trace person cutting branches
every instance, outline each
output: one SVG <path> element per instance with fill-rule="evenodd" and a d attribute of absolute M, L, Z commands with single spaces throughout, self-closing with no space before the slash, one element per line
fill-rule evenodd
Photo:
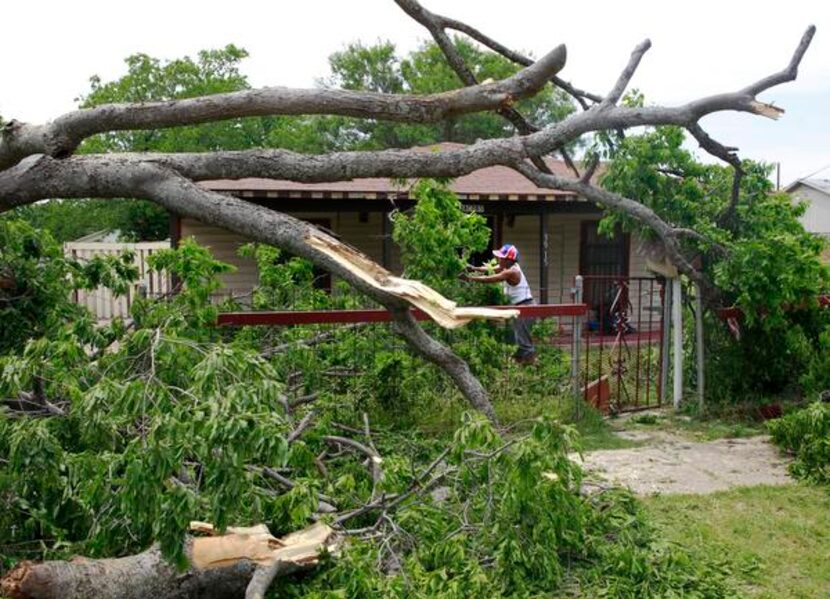
<path fill-rule="evenodd" d="M 531 290 L 527 280 L 518 262 L 519 258 L 519 251 L 513 244 L 505 244 L 499 249 L 493 251 L 493 255 L 498 259 L 498 264 L 492 274 L 475 275 L 462 274 L 461 279 L 467 281 L 479 283 L 489 283 L 502 282 L 503 290 L 511 305 L 516 306 L 534 304 Z M 515 318 L 513 322 L 513 340 L 517 347 L 512 359 L 521 364 L 533 364 L 536 360 L 536 352 L 532 340 L 530 330 L 530 319 L 524 318 Z M 493 268 L 486 266 L 467 265 L 468 270 L 479 273 L 490 273 Z"/>

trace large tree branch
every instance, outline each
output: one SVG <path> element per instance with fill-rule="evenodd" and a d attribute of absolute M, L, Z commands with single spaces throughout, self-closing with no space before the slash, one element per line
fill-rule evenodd
<path fill-rule="evenodd" d="M 718 225 L 722 227 L 728 227 L 735 217 L 740 194 L 740 186 L 744 173 L 740 159 L 737 155 L 738 148 L 725 146 L 711 137 L 697 122 L 686 128 L 695 138 L 701 147 L 711 154 L 717 157 L 733 167 L 733 178 L 730 196 L 730 201 L 726 208 L 718 218 Z"/>
<path fill-rule="evenodd" d="M 627 214 L 653 230 L 663 242 L 667 255 L 679 270 L 711 292 L 713 286 L 691 263 L 682 250 L 679 238 L 691 236 L 689 229 L 677 229 L 665 221 L 650 208 L 639 202 L 594 186 L 582 181 L 578 181 L 539 172 L 527 163 L 518 163 L 513 167 L 540 187 L 572 191 L 591 201 L 606 207 L 616 209 Z M 709 241 L 695 232 L 694 237 L 699 240 Z"/>
<path fill-rule="evenodd" d="M 474 40 L 511 61 L 524 66 L 528 66 L 534 62 L 532 59 L 512 50 L 473 27 L 465 23 L 421 8 L 421 11 L 428 13 L 430 20 L 443 30 L 449 29 L 464 33 Z M 589 107 L 586 100 L 596 103 L 602 102 L 602 97 L 576 88 L 555 75 L 550 81 L 555 85 L 573 97 L 586 111 Z M 410 11 L 402 6 L 411 17 Z"/>
<path fill-rule="evenodd" d="M 642 42 L 633 50 L 628 63 L 620 75 L 614 86 L 600 104 L 606 107 L 617 103 L 622 96 L 637 68 L 644 54 L 651 46 L 651 41 L 647 39 Z"/>
<path fill-rule="evenodd" d="M 402 335 L 414 351 L 446 371 L 472 405 L 494 421 L 495 413 L 483 388 L 466 363 L 445 346 L 427 335 L 409 314 L 410 303 L 428 312 L 445 326 L 456 326 L 481 313 L 481 309 L 455 309 L 455 305 L 420 283 L 398 278 L 355 249 L 342 243 L 316 228 L 296 218 L 229 196 L 203 189 L 178 173 L 157 163 L 136 161 L 100 156 L 58 160 L 47 157 L 29 159 L 0 175 L 0 197 L 6 203 L 30 203 L 40 197 L 134 197 L 154 201 L 171 212 L 231 231 L 251 239 L 277 246 L 310 261 L 344 280 L 391 311 Z M 7 184 L 20 184 L 19 193 L 13 193 Z"/>
<path fill-rule="evenodd" d="M 71 154 L 82 140 L 94 134 L 113 131 L 153 129 L 204 123 L 243 117 L 279 115 L 324 114 L 420 123 L 436 122 L 458 115 L 509 106 L 514 100 L 534 95 L 565 65 L 566 47 L 560 45 L 538 61 L 505 80 L 431 95 L 398 95 L 344 90 L 267 88 L 163 102 L 149 102 L 137 104 L 110 104 L 68 113 L 45 125 L 32 125 L 10 120 L 0 131 L 0 170 L 10 167 L 29 154 L 45 154 L 60 158 Z"/>
<path fill-rule="evenodd" d="M 394 0 L 398 5 L 411 17 L 426 28 L 430 33 L 449 64 L 463 84 L 467 86 L 473 86 L 477 84 L 476 78 L 465 62 L 455 45 L 446 33 L 441 18 L 423 7 L 417 0 Z M 525 117 L 509 104 L 505 104 L 497 109 L 498 114 L 510 122 L 520 135 L 526 135 L 538 131 L 538 128 L 530 124 Z M 535 156 L 530 158 L 537 167 L 544 172 L 550 172 L 547 166 L 541 158 Z M 568 156 L 565 160 L 570 165 L 574 165 Z"/>
<path fill-rule="evenodd" d="M 522 137 L 483 142 L 469 148 L 447 152 L 440 155 L 412 152 L 343 153 L 324 156 L 307 156 L 281 151 L 222 152 L 214 154 L 163 156 L 146 155 L 143 159 L 165 161 L 186 176 L 198 179 L 256 176 L 283 178 L 304 182 L 342 180 L 360 177 L 383 176 L 458 176 L 489 165 L 514 163 L 517 154 L 522 158 L 538 157 L 555 150 L 589 132 L 647 125 L 676 125 L 691 128 L 704 116 L 719 111 L 739 111 L 775 117 L 780 113 L 755 99 L 755 94 L 779 83 L 784 79 L 780 73 L 761 80 L 741 90 L 705 97 L 677 107 L 607 107 L 599 111 L 596 106 L 587 111 L 569 116 L 563 121 L 538 132 Z M 14 152 L 14 161 L 29 153 L 48 153 L 44 140 L 30 130 L 24 137 L 27 143 L 7 129 L 3 143 L 7 157 Z M 805 33 L 794 55 L 787 73 L 794 73 L 816 29 L 811 26 Z M 95 131 L 104 130 L 104 124 L 95 124 Z M 50 197 L 62 197 L 60 191 L 55 192 Z M 213 120 L 220 120 L 223 116 L 214 116 Z M 9 142 L 9 136 L 18 142 Z M 199 174 L 200 165 L 205 172 Z M 251 162 L 247 167 L 241 162 Z"/>
<path fill-rule="evenodd" d="M 805 32 L 785 73 L 777 73 L 735 92 L 730 92 L 704 97 L 676 107 L 648 107 L 594 106 L 590 110 L 570 116 L 561 122 L 527 136 L 485 141 L 460 149 L 437 153 L 414 151 L 347 152 L 318 156 L 308 156 L 280 150 L 261 150 L 191 154 L 156 155 L 152 154 L 102 157 L 74 157 L 74 161 L 92 160 L 143 161 L 167 165 L 186 177 L 196 180 L 223 178 L 262 177 L 307 182 L 337 181 L 366 177 L 450 177 L 463 175 L 487 166 L 512 164 L 519 160 L 545 155 L 589 132 L 652 125 L 678 125 L 695 132 L 702 117 L 719 111 L 736 111 L 775 117 L 780 113 L 757 101 L 754 95 L 793 77 L 800 61 L 815 32 L 815 26 L 810 26 Z M 13 180 L 28 170 L 31 163 L 19 170 L 0 172 L 0 211 L 14 205 L 14 198 L 7 197 L 9 187 L 13 193 L 25 192 L 25 188 Z M 67 197 L 58 186 L 52 185 L 53 191 L 36 199 L 51 197 Z M 90 162 L 77 162 L 78 176 L 86 179 L 85 166 Z"/>
<path fill-rule="evenodd" d="M 801 61 L 809 46 L 815 33 L 816 29 L 814 25 L 810 25 L 802 37 L 787 67 L 780 71 L 762 79 L 744 88 L 744 92 L 751 95 L 757 95 L 770 88 L 786 82 L 794 81 L 797 77 L 798 71 Z"/>

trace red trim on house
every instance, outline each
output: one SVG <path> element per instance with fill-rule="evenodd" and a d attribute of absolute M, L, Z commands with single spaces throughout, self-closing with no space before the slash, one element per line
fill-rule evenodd
<path fill-rule="evenodd" d="M 255 326 L 259 325 L 278 326 L 320 324 L 368 323 L 391 322 L 392 314 L 384 309 L 371 309 L 367 310 L 293 311 L 228 312 L 220 313 L 217 319 L 217 326 Z M 544 305 L 510 306 L 492 306 L 497 309 L 518 309 L 523 318 L 538 318 L 574 316 L 584 316 L 587 312 L 587 304 L 548 304 Z M 412 311 L 414 318 L 421 321 L 430 320 L 428 314 L 416 309 Z"/>

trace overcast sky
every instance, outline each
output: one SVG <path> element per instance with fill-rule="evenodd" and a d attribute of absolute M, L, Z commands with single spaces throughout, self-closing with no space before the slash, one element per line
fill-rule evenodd
<path fill-rule="evenodd" d="M 781 164 L 783 184 L 830 165 L 830 1 L 802 0 L 773 3 L 739 0 L 699 0 L 692 2 L 604 1 L 583 2 L 451 0 L 423 0 L 426 8 L 466 21 L 507 45 L 540 56 L 561 42 L 568 46 L 568 63 L 561 76 L 582 88 L 604 93 L 612 84 L 636 44 L 648 36 L 653 43 L 633 81 L 651 103 L 680 103 L 702 95 L 734 90 L 785 66 L 806 26 L 816 24 L 818 31 L 796 82 L 780 86 L 761 97 L 787 109 L 781 121 L 730 113 L 706 118 L 702 124 L 722 143 L 739 146 L 743 156 Z M 125 73 L 124 57 L 140 51 L 160 58 L 174 58 L 233 43 L 251 52 L 241 68 L 254 86 L 279 85 L 307 88 L 327 72 L 327 56 L 352 41 L 393 40 L 403 52 L 414 48 L 427 34 L 390 0 L 288 0 L 219 2 L 212 0 L 146 0 L 131 2 L 80 0 L 54 2 L 13 0 L 2 5 L 0 47 L 3 64 L 0 92 L 0 116 L 31 122 L 44 122 L 76 107 L 75 98 L 88 90 L 88 78 L 96 74 L 109 81 Z M 830 167 L 821 174 L 830 178 Z"/>

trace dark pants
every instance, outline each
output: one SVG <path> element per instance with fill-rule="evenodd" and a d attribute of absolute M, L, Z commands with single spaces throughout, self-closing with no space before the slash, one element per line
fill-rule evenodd
<path fill-rule="evenodd" d="M 512 341 L 517 345 L 517 349 L 513 358 L 523 358 L 535 354 L 535 349 L 532 342 L 530 327 L 533 319 L 529 318 L 515 318 L 512 324 L 513 330 Z M 526 305 L 530 305 L 534 303 L 532 298 L 519 303 L 515 306 Z"/>

